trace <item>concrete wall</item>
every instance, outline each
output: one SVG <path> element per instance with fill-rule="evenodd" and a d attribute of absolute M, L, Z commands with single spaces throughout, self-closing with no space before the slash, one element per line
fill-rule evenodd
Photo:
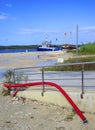
<path fill-rule="evenodd" d="M 43 90 L 26 90 L 28 91 L 24 90 L 26 91 L 21 91 L 17 93 L 17 96 L 28 98 L 33 99 L 31 100 L 36 100 L 47 103 L 62 106 L 60 107 L 65 107 L 72 108 L 72 107 L 65 97 L 58 91 L 55 91 L 49 90 L 44 93 L 44 96 L 41 95 L 42 91 Z M 76 104 L 77 104 L 81 111 L 95 113 L 95 93 L 91 92 L 88 92 L 83 95 L 83 99 L 81 99 L 80 94 L 80 92 L 68 92 L 69 95 Z"/>

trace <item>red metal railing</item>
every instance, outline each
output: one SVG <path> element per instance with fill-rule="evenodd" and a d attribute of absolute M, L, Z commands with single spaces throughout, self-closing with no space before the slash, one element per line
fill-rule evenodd
<path fill-rule="evenodd" d="M 31 83 L 17 84 L 4 84 L 4 87 L 8 88 L 9 91 L 11 88 L 16 88 L 15 93 L 14 91 L 14 95 L 20 90 L 17 88 L 31 86 L 41 85 L 45 84 L 43 85 L 48 85 L 52 86 L 56 88 L 61 92 L 64 97 L 65 95 L 65 97 L 72 106 L 76 112 L 80 117 L 83 121 L 83 123 L 87 123 L 88 122 L 86 118 L 83 114 L 78 107 L 66 92 L 67 91 L 63 91 L 65 90 L 57 84 L 56 84 L 52 82 L 31 82 Z"/>

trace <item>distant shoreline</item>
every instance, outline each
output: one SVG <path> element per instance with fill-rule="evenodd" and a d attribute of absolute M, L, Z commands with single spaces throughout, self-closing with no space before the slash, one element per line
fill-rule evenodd
<path fill-rule="evenodd" d="M 7 53 L 13 53 L 26 52 L 36 52 L 38 50 L 36 49 L 0 49 L 0 54 Z"/>

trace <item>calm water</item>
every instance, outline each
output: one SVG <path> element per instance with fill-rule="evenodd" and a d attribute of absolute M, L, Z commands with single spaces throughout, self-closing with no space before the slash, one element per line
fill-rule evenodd
<path fill-rule="evenodd" d="M 7 69 L 3 68 L 0 68 L 0 81 L 4 80 L 3 79 L 3 76 Z"/>
<path fill-rule="evenodd" d="M 57 62 L 57 60 L 49 60 L 44 62 L 39 62 L 35 65 L 38 66 L 46 66 L 55 65 Z"/>
<path fill-rule="evenodd" d="M 38 50 L 36 49 L 2 49 L 1 51 L 0 49 L 0 53 L 11 53 L 24 52 L 34 52 Z"/>

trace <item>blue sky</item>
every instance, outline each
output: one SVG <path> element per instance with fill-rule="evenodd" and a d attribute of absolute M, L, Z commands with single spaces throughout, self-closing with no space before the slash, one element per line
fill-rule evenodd
<path fill-rule="evenodd" d="M 78 35 L 79 33 L 78 43 L 84 43 L 91 42 L 95 41 L 95 0 L 0 0 L 0 45 L 26 45 L 39 44 L 46 39 L 50 41 L 51 40 L 53 45 L 53 43 L 57 44 L 72 43 L 76 44 L 76 27 L 78 23 Z"/>

